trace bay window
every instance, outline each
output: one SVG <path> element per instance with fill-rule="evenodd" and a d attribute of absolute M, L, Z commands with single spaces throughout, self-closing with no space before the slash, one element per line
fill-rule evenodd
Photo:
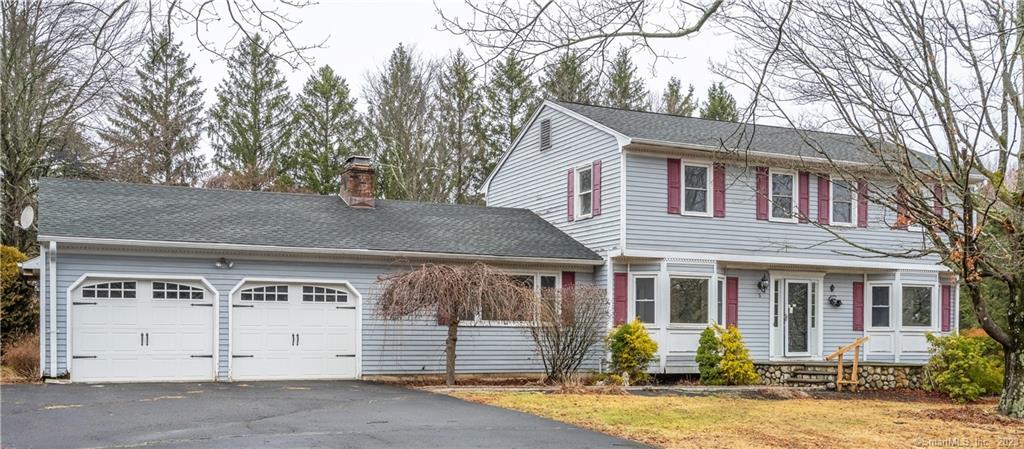
<path fill-rule="evenodd" d="M 670 282 L 670 324 L 706 324 L 708 320 L 709 279 L 703 278 L 691 278 L 671 277 Z"/>
<path fill-rule="evenodd" d="M 906 327 L 929 327 L 932 323 L 932 287 L 926 286 L 902 286 L 902 325 Z"/>

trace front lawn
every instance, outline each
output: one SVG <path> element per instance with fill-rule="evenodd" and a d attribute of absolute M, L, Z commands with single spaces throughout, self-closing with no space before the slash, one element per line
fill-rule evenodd
<path fill-rule="evenodd" d="M 809 398 L 780 400 L 743 398 L 728 396 L 658 396 L 481 392 L 466 391 L 452 394 L 463 399 L 527 412 L 656 446 L 680 448 L 880 448 L 939 447 L 1024 447 L 1024 423 L 1010 421 L 994 415 L 994 402 L 963 407 L 942 401 L 861 399 L 851 395 L 832 398 Z"/>

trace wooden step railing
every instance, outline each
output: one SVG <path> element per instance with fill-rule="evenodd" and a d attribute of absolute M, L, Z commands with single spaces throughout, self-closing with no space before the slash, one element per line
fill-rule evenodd
<path fill-rule="evenodd" d="M 857 392 L 858 382 L 858 364 L 860 357 L 860 348 L 870 338 L 867 336 L 862 336 L 846 346 L 840 347 L 834 352 L 826 356 L 825 360 L 830 361 L 834 359 L 838 359 L 838 367 L 836 376 L 836 387 L 837 391 L 841 391 L 843 385 L 850 385 L 853 392 Z M 852 350 L 853 352 L 853 366 L 850 380 L 844 380 L 844 354 Z"/>

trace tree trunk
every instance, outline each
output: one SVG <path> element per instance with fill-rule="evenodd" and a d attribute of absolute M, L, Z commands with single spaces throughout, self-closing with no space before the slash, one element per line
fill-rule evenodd
<path fill-rule="evenodd" d="M 1020 419 L 1024 418 L 1024 351 L 1019 347 L 1012 350 L 1005 349 L 1004 386 L 999 403 L 999 411 L 1001 414 Z"/>
<path fill-rule="evenodd" d="M 448 332 L 446 342 L 446 385 L 450 386 L 455 385 L 456 381 L 455 375 L 456 349 L 458 325 L 458 320 L 452 317 L 448 325 Z"/>

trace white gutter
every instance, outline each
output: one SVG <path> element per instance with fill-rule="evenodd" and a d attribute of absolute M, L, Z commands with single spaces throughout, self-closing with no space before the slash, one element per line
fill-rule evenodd
<path fill-rule="evenodd" d="M 56 257 L 57 241 L 49 241 L 49 281 L 48 285 L 49 289 L 49 302 L 50 316 L 49 320 L 50 326 L 50 364 L 49 376 L 54 377 L 58 376 L 57 363 L 57 308 L 56 281 L 57 277 L 56 264 Z"/>
<path fill-rule="evenodd" d="M 662 251 L 642 250 L 624 250 L 621 255 L 625 257 L 652 258 L 662 259 L 671 258 L 707 260 L 717 262 L 740 263 L 775 265 L 792 265 L 815 266 L 834 268 L 850 268 L 942 272 L 951 271 L 946 267 L 936 264 L 921 264 L 867 261 L 863 260 L 850 260 L 822 259 L 798 257 L 747 255 L 710 253 Z"/>
<path fill-rule="evenodd" d="M 357 249 L 345 249 L 314 247 L 291 247 L 285 246 L 215 243 L 166 241 L 77 237 L 68 237 L 41 235 L 38 240 L 62 243 L 161 248 L 219 250 L 223 251 L 282 252 L 343 256 L 391 258 L 442 259 L 465 261 L 540 264 L 550 264 L 598 266 L 604 264 L 602 260 L 486 255 L 428 252 Z"/>
<path fill-rule="evenodd" d="M 47 291 L 47 268 L 46 260 L 47 251 L 45 246 L 40 245 L 40 256 L 42 260 L 40 267 L 39 293 L 40 297 L 39 306 L 39 334 L 40 340 L 39 345 L 39 352 L 40 376 L 46 375 L 46 328 L 45 328 L 47 321 L 46 317 Z"/>

